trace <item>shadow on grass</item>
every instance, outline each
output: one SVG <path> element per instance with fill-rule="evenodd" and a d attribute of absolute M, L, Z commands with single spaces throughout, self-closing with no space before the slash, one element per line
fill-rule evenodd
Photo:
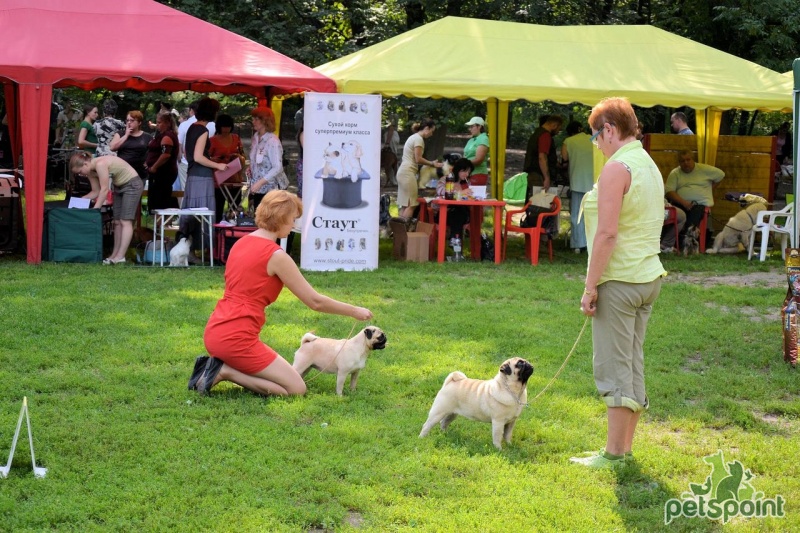
<path fill-rule="evenodd" d="M 702 532 L 721 531 L 722 527 L 717 523 L 704 518 L 691 518 L 679 517 L 675 519 L 668 525 L 662 523 L 663 528 L 651 529 L 653 516 L 660 514 L 663 519 L 665 502 L 673 498 L 680 499 L 681 495 L 667 489 L 665 483 L 644 473 L 635 460 L 614 471 L 616 482 L 615 492 L 618 502 L 617 510 L 629 531 L 642 531 L 643 524 L 647 524 L 650 531 L 662 530 Z"/>

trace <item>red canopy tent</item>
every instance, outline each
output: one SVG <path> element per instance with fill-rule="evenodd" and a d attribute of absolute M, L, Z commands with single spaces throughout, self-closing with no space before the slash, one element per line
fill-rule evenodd
<path fill-rule="evenodd" d="M 273 95 L 306 92 L 336 92 L 335 82 L 298 62 L 250 40 L 150 0 L 126 0 L 122 2 L 98 0 L 0 0 L 0 24 L 4 43 L 0 50 L 0 80 L 4 85 L 15 166 L 22 147 L 24 166 L 27 225 L 27 259 L 29 263 L 41 263 L 41 253 L 48 129 L 53 87 L 73 86 L 88 90 L 99 88 L 149 90 L 250 93 L 267 103 Z"/>

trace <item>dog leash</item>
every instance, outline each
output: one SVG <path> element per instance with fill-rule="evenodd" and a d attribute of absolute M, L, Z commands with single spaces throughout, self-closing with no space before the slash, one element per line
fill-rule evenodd
<path fill-rule="evenodd" d="M 318 374 L 306 380 L 305 379 L 305 383 L 309 383 L 324 373 L 336 360 L 349 339 L 353 337 L 352 336 L 355 327 L 361 322 L 355 319 L 350 331 L 344 340 L 339 350 L 336 354 L 332 361 L 324 368 L 319 370 Z"/>
<path fill-rule="evenodd" d="M 553 377 L 543 389 L 531 400 L 527 403 L 524 403 L 519 400 L 519 396 L 515 398 L 519 405 L 526 406 L 535 401 L 546 392 L 559 376 L 566 366 L 567 363 L 573 354 L 589 322 L 589 317 L 587 316 L 581 329 L 571 349 L 561 366 Z M 506 383 L 503 384 L 507 391 L 514 396 Z"/>

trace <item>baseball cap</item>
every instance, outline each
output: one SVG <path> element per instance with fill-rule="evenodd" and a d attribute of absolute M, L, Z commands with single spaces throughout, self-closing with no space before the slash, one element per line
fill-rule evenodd
<path fill-rule="evenodd" d="M 486 123 L 485 122 L 481 117 L 475 116 L 470 119 L 465 125 L 469 126 L 474 125 L 479 125 L 483 127 L 485 127 Z"/>

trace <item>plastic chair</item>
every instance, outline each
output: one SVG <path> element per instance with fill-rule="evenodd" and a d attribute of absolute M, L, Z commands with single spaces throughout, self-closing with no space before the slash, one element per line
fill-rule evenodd
<path fill-rule="evenodd" d="M 792 248 L 796 245 L 796 237 L 794 231 L 793 208 L 793 203 L 781 210 L 777 211 L 763 211 L 759 212 L 754 225 L 751 231 L 748 254 L 748 261 L 753 255 L 756 232 L 761 234 L 761 238 L 759 256 L 759 261 L 765 261 L 768 242 L 770 233 L 776 233 L 781 235 L 781 250 L 782 258 L 785 259 L 785 251 L 788 240 Z"/>
<path fill-rule="evenodd" d="M 554 217 L 558 220 L 561 209 L 561 202 L 559 197 L 555 196 L 552 201 L 555 206 L 555 210 L 550 213 L 543 213 L 538 216 L 538 224 L 534 227 L 524 228 L 513 224 L 512 217 L 516 214 L 524 213 L 530 203 L 525 204 L 524 208 L 517 210 L 510 210 L 506 212 L 503 239 L 503 260 L 505 260 L 509 232 L 516 233 L 523 233 L 525 236 L 525 243 L 526 255 L 530 260 L 532 265 L 538 265 L 538 260 L 541 237 L 548 234 L 544 228 L 544 223 L 547 218 Z M 548 238 L 548 250 L 550 262 L 553 262 L 553 246 L 552 239 Z"/>
<path fill-rule="evenodd" d="M 675 206 L 669 205 L 671 206 L 665 206 L 665 218 L 662 226 L 668 226 L 672 225 L 674 229 L 675 237 L 675 247 L 677 251 L 680 251 L 680 243 L 678 223 L 677 210 Z"/>

